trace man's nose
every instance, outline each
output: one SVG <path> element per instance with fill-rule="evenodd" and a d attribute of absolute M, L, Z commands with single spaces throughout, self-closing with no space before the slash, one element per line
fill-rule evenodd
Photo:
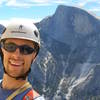
<path fill-rule="evenodd" d="M 17 59 L 21 57 L 20 49 L 18 47 L 15 51 L 15 52 L 12 53 L 14 58 L 15 58 Z"/>

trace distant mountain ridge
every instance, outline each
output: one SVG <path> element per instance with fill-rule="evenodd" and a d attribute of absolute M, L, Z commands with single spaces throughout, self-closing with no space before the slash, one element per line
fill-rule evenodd
<path fill-rule="evenodd" d="M 96 86 L 94 81 L 91 80 L 93 80 L 100 75 L 96 74 L 94 76 L 94 73 L 96 73 L 96 69 L 95 71 L 97 64 L 99 67 L 100 59 L 100 52 L 99 54 L 100 46 L 99 47 L 100 39 L 100 20 L 93 16 L 87 12 L 83 10 L 78 8 L 61 5 L 59 5 L 55 13 L 51 16 L 47 18 L 36 24 L 40 30 L 41 35 L 43 43 L 45 46 L 45 47 L 51 54 L 55 63 L 54 64 L 54 70 L 55 68 L 54 75 L 56 78 L 53 79 L 57 82 L 54 84 L 53 84 L 56 89 L 50 90 L 52 95 L 53 91 L 54 91 L 54 95 L 48 97 L 52 97 L 48 100 L 51 100 L 51 98 L 54 100 L 88 100 L 90 97 L 93 98 L 97 97 L 98 99 L 98 92 L 95 91 L 95 95 L 94 96 L 94 91 L 90 88 L 90 84 L 95 88 L 99 86 Z M 49 71 L 49 76 L 47 75 L 46 74 L 47 78 L 51 76 L 51 78 L 53 74 L 50 74 L 50 69 Z M 52 83 L 50 80 L 52 80 L 52 78 L 46 83 L 48 84 Z M 47 87 L 52 87 L 52 85 L 48 85 Z M 80 88 L 83 84 L 84 88 Z M 51 64 L 49 63 L 46 65 L 48 66 Z M 89 91 L 91 91 L 91 95 L 89 92 Z M 99 81 L 99 79 L 95 81 Z M 83 96 L 83 92 L 84 90 L 84 94 Z M 46 96 L 48 93 L 47 91 L 47 93 Z M 86 86 L 86 90 L 85 88 Z"/>
<path fill-rule="evenodd" d="M 97 31 L 97 27 L 99 30 L 100 21 L 98 20 L 94 17 L 90 15 L 85 11 L 78 8 L 66 6 L 61 5 L 60 7 L 59 5 L 55 13 L 52 17 L 50 17 L 45 20 L 45 19 L 40 22 L 39 25 L 41 25 L 41 29 L 44 29 L 42 30 L 46 32 L 44 33 L 48 33 L 48 32 L 51 34 L 47 34 L 50 36 L 62 42 L 66 43 L 66 42 L 70 44 L 77 40 L 77 37 L 82 37 L 88 34 L 92 34 L 92 33 Z M 56 33 L 57 31 L 57 35 Z M 67 42 L 66 40 L 67 38 Z"/>
<path fill-rule="evenodd" d="M 99 75 L 100 67 L 100 20 L 93 16 L 87 12 L 79 8 L 61 5 L 56 9 L 56 11 L 53 15 L 43 19 L 43 20 L 36 24 L 40 32 L 41 36 L 41 47 L 39 55 L 36 61 L 37 62 L 32 65 L 32 72 L 29 79 L 33 86 L 36 90 L 40 90 L 38 91 L 45 96 L 46 100 L 91 100 L 93 99 L 100 100 L 100 73 Z"/>

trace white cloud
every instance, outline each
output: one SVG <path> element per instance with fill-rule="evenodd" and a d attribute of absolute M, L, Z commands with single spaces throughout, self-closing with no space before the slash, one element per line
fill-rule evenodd
<path fill-rule="evenodd" d="M 4 4 L 3 3 L 7 6 L 20 7 L 25 7 L 38 6 L 43 6 L 55 4 L 60 4 L 64 3 L 62 4 L 66 3 L 66 0 L 0 0 L 0 4 Z"/>
<path fill-rule="evenodd" d="M 0 20 L 0 24 L 4 25 L 5 27 L 7 25 L 9 21 L 7 20 Z"/>
<path fill-rule="evenodd" d="M 4 3 L 8 0 L 0 0 L 0 6 L 4 5 L 2 4 Z"/>
<path fill-rule="evenodd" d="M 17 22 L 18 21 L 28 23 L 34 23 L 38 22 L 42 20 L 42 18 L 35 19 L 25 18 L 12 18 L 8 20 L 0 20 L 0 24 L 1 24 L 5 26 L 10 22 L 8 21 L 16 21 Z"/>
<path fill-rule="evenodd" d="M 100 7 L 96 8 L 87 9 L 90 11 L 95 12 L 100 12 Z"/>
<path fill-rule="evenodd" d="M 34 3 L 46 3 L 50 1 L 51 0 L 29 0 L 32 1 Z"/>
<path fill-rule="evenodd" d="M 5 4 L 6 6 L 19 7 L 26 7 L 39 6 L 47 6 L 51 4 L 50 1 L 51 0 L 6 0 Z"/>
<path fill-rule="evenodd" d="M 57 4 L 65 4 L 75 6 L 83 7 L 89 3 L 91 2 L 95 2 L 99 4 L 100 4 L 100 0 L 0 0 L 0 5 L 5 4 L 7 6 L 20 7 L 25 7 L 38 6 L 43 6 Z"/>
<path fill-rule="evenodd" d="M 79 1 L 77 1 L 75 4 L 76 6 L 83 7 L 86 5 L 90 2 L 90 0 L 79 0 Z M 91 1 L 92 1 L 92 0 Z"/>
<path fill-rule="evenodd" d="M 80 2 L 78 3 L 79 6 L 84 7 L 84 6 L 90 6 L 90 7 L 95 6 L 96 9 L 96 5 L 95 4 L 100 4 L 100 0 L 80 0 Z M 89 4 L 91 4 L 89 5 Z M 94 5 L 93 4 L 94 4 Z"/>
<path fill-rule="evenodd" d="M 82 7 L 86 5 L 88 3 L 84 2 L 81 2 L 77 4 L 77 6 Z"/>
<path fill-rule="evenodd" d="M 5 5 L 7 6 L 20 7 L 31 7 L 33 5 L 31 3 L 25 2 L 23 0 L 20 2 L 17 0 L 11 0 L 7 1 Z"/>
<path fill-rule="evenodd" d="M 97 6 L 92 4 L 95 4 L 100 5 L 100 0 L 0 0 L 0 5 L 1 5 L 5 4 L 6 6 L 19 7 L 25 7 L 40 6 L 45 6 L 57 4 L 57 5 L 60 4 L 66 4 L 66 5 L 79 7 L 84 9 L 92 11 L 91 10 L 91 8 L 94 8 L 92 9 L 94 12 L 98 12 L 100 8 L 97 8 Z"/>
<path fill-rule="evenodd" d="M 24 22 L 29 23 L 27 22 L 32 22 L 33 23 L 37 22 L 41 20 L 41 18 L 37 19 L 25 18 L 15 18 L 17 17 L 9 19 L 13 21 L 14 20 Z"/>
<path fill-rule="evenodd" d="M 54 0 L 51 2 L 59 4 L 64 4 L 69 3 L 65 0 Z"/>

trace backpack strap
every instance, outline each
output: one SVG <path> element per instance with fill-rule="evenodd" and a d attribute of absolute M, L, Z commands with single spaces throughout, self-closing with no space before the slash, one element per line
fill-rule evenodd
<path fill-rule="evenodd" d="M 23 99 L 24 100 L 32 100 L 40 96 L 39 93 L 38 93 L 33 89 L 32 89 L 27 93 L 26 93 Z"/>
<path fill-rule="evenodd" d="M 9 96 L 8 97 L 6 100 L 12 100 L 14 97 L 23 92 L 27 89 L 31 87 L 32 87 L 30 83 L 28 82 L 26 83 L 21 87 L 15 91 Z"/>
<path fill-rule="evenodd" d="M 29 92 L 25 94 L 22 100 L 33 100 L 34 98 L 33 89 L 29 90 L 31 91 L 27 91 Z"/>

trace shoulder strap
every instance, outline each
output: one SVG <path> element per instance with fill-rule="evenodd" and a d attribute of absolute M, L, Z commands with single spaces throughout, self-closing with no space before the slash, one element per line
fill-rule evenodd
<path fill-rule="evenodd" d="M 39 97 L 40 96 L 39 93 L 38 93 L 33 89 L 32 89 L 26 94 L 25 95 L 23 99 L 24 100 L 32 100 Z"/>
<path fill-rule="evenodd" d="M 27 92 L 24 96 L 22 100 L 33 100 L 34 97 L 33 90 L 32 88 L 31 90 Z"/>
<path fill-rule="evenodd" d="M 28 82 L 26 83 L 22 86 L 22 87 L 18 89 L 9 96 L 8 97 L 6 100 L 12 100 L 14 97 L 23 92 L 27 89 L 31 87 L 32 87 L 30 83 Z"/>

